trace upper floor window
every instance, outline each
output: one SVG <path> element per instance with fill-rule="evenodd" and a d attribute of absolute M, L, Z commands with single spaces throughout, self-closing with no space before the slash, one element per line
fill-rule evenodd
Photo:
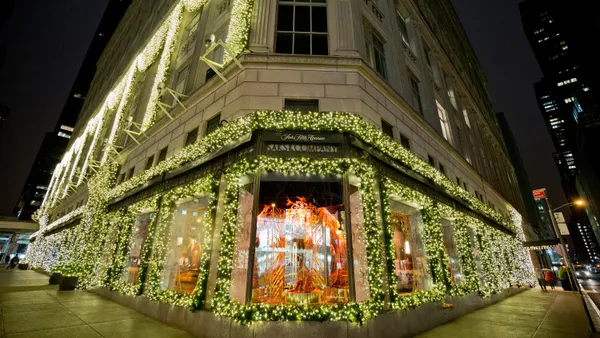
<path fill-rule="evenodd" d="M 219 112 L 218 114 L 209 119 L 206 124 L 206 131 L 205 135 L 208 135 L 218 129 L 219 125 L 221 122 L 221 115 Z"/>
<path fill-rule="evenodd" d="M 458 109 L 458 106 L 455 93 L 453 88 L 449 84 L 448 93 L 448 97 L 450 102 L 455 109 Z"/>
<path fill-rule="evenodd" d="M 308 111 L 315 112 L 319 111 L 319 99 L 285 99 L 284 106 L 284 110 L 299 111 Z"/>
<path fill-rule="evenodd" d="M 148 157 L 145 168 L 145 170 L 147 170 L 151 168 L 152 168 L 152 167 L 154 163 L 154 155 L 150 155 L 152 156 Z"/>
<path fill-rule="evenodd" d="M 408 137 L 402 134 L 400 134 L 400 142 L 403 147 L 409 150 L 410 150 L 410 141 Z"/>
<path fill-rule="evenodd" d="M 383 133 L 389 136 L 389 137 L 393 138 L 393 128 L 391 124 L 382 119 L 381 121 L 382 125 L 382 129 Z"/>
<path fill-rule="evenodd" d="M 157 164 L 160 163 L 166 159 L 167 154 L 168 150 L 168 146 L 163 148 L 162 148 L 159 153 L 157 161 Z"/>
<path fill-rule="evenodd" d="M 440 103 L 440 102 L 436 100 L 437 107 L 439 120 L 441 129 L 442 131 L 442 135 L 447 141 L 451 142 L 451 138 L 450 125 L 448 119 L 447 113 L 446 111 Z"/>
<path fill-rule="evenodd" d="M 303 1 L 283 0 L 279 1 L 278 10 L 276 45 L 276 52 L 288 54 L 328 55 L 328 38 L 326 0 L 307 0 Z"/>
<path fill-rule="evenodd" d="M 198 134 L 198 129 L 197 127 L 187 133 L 185 140 L 185 145 L 183 146 L 187 146 L 196 142 Z"/>
<path fill-rule="evenodd" d="M 381 38 L 375 33 L 371 27 L 365 24 L 364 27 L 365 40 L 366 46 L 367 60 L 372 67 L 383 77 L 387 79 L 386 62 L 384 48 L 384 44 Z"/>
<path fill-rule="evenodd" d="M 463 108 L 462 112 L 463 112 L 464 119 L 465 123 L 467 126 L 467 127 L 471 128 L 471 126 L 468 114 L 468 110 L 467 108 Z"/>
<path fill-rule="evenodd" d="M 406 45 L 410 45 L 410 43 L 407 26 L 405 17 L 399 12 L 397 10 L 396 15 L 398 25 L 401 35 L 403 41 Z"/>
<path fill-rule="evenodd" d="M 420 114 L 423 115 L 423 109 L 422 104 L 419 87 L 419 82 L 414 75 L 411 74 L 409 78 L 412 93 L 413 101 L 416 106 L 417 107 Z"/>

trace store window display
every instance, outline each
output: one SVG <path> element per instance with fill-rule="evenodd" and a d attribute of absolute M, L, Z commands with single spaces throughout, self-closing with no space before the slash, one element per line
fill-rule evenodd
<path fill-rule="evenodd" d="M 397 201 L 392 200 L 390 206 L 391 216 L 392 240 L 394 247 L 394 272 L 397 278 L 396 289 L 399 295 L 407 295 L 413 292 L 429 289 L 431 281 L 427 271 L 427 261 L 422 248 L 421 237 L 421 232 L 422 224 L 420 212 L 416 209 Z"/>
<path fill-rule="evenodd" d="M 233 263 L 231 297 L 241 302 L 247 297 L 251 303 L 313 305 L 347 303 L 350 299 L 349 256 L 347 234 L 349 220 L 364 224 L 362 213 L 350 216 L 349 210 L 344 210 L 343 197 L 343 184 L 339 178 L 322 178 L 318 181 L 305 181 L 306 177 L 294 177 L 269 174 L 261 177 L 259 189 L 258 204 L 252 204 L 255 199 L 252 179 L 242 179 L 239 200 L 235 255 Z M 359 203 L 358 190 L 355 186 L 353 200 Z M 360 256 L 357 261 L 367 256 L 359 250 L 365 250 L 364 243 L 362 248 L 358 248 Z M 361 297 L 368 297 L 368 290 L 361 290 Z M 254 246 L 252 251 L 246 251 L 246 243 Z M 252 223 L 252 207 L 256 213 Z M 365 287 L 369 281 L 364 281 Z"/>
<path fill-rule="evenodd" d="M 164 290 L 170 290 L 192 294 L 196 289 L 202 262 L 202 255 L 207 248 L 205 246 L 205 231 L 208 226 L 209 217 L 208 212 L 208 197 L 201 198 L 195 197 L 195 198 L 179 201 L 174 209 L 170 232 L 170 238 L 168 244 L 168 253 L 166 263 L 161 275 L 161 288 Z"/>
<path fill-rule="evenodd" d="M 145 213 L 137 216 L 133 227 L 127 266 L 123 273 L 122 278 L 122 282 L 133 283 L 137 282 L 139 275 L 139 271 L 141 264 L 141 256 L 147 241 L 150 229 L 150 227 L 154 217 L 154 213 Z"/>

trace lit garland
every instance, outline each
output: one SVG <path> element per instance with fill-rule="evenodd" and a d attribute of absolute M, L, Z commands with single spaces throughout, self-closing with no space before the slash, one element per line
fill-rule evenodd
<path fill-rule="evenodd" d="M 161 94 L 161 86 L 164 86 L 167 79 L 167 72 L 171 62 L 171 59 L 174 53 L 180 26 L 182 19 L 184 9 L 182 4 L 179 2 L 169 16 L 165 25 L 167 25 L 168 29 L 163 48 L 163 51 L 158 62 L 158 66 L 152 87 L 152 89 L 141 127 L 141 132 L 146 131 L 155 121 L 156 113 L 158 108 L 157 104 Z"/>
<path fill-rule="evenodd" d="M 231 55 L 227 52 L 225 53 L 224 64 L 231 62 L 232 58 L 242 53 L 247 46 L 250 28 L 250 22 L 254 0 L 234 0 L 231 12 L 231 18 L 227 36 L 226 43 L 230 48 L 233 55 Z"/>
<path fill-rule="evenodd" d="M 82 215 L 84 210 L 84 207 L 82 206 L 70 212 L 53 222 L 49 224 L 41 230 L 41 233 L 46 233 L 64 224 L 66 224 L 70 222 L 76 218 Z"/>
<path fill-rule="evenodd" d="M 118 219 L 111 223 L 120 227 L 116 251 L 112 265 L 111 273 L 108 277 L 108 283 L 112 290 L 116 290 L 125 295 L 135 296 L 141 294 L 144 281 L 148 266 L 148 260 L 156 223 L 156 213 L 158 210 L 158 197 L 156 196 L 137 203 L 128 207 L 127 212 L 122 213 Z M 129 255 L 134 240 L 132 230 L 135 225 L 137 214 L 152 212 L 151 221 L 148 227 L 148 234 L 140 253 L 139 260 L 141 261 L 138 272 L 137 279 L 134 283 L 123 282 L 121 278 L 129 262 Z"/>
<path fill-rule="evenodd" d="M 354 134 L 362 140 L 394 159 L 399 161 L 418 173 L 440 185 L 455 198 L 468 201 L 474 209 L 492 219 L 512 231 L 518 231 L 516 226 L 502 215 L 480 201 L 437 170 L 389 137 L 376 127 L 364 121 L 357 115 L 345 112 L 307 112 L 285 111 L 256 111 L 224 125 L 217 130 L 194 144 L 183 149 L 170 158 L 124 182 L 109 192 L 109 198 L 115 198 L 130 190 L 138 187 L 155 177 L 174 169 L 187 162 L 192 161 L 204 155 L 217 150 L 230 143 L 255 130 L 292 130 L 346 132 Z"/>
<path fill-rule="evenodd" d="M 149 266 L 149 273 L 147 294 L 152 300 L 198 309 L 204 299 L 205 285 L 210 264 L 210 259 L 213 217 L 216 205 L 216 183 L 211 175 L 187 185 L 176 188 L 162 195 L 155 240 L 152 249 Z M 204 230 L 204 241 L 199 274 L 197 284 L 193 295 L 182 292 L 161 289 L 161 273 L 165 267 L 165 261 L 170 253 L 167 246 L 171 238 L 171 234 L 174 217 L 175 202 L 183 198 L 191 196 L 208 196 L 207 217 L 204 222 L 206 224 Z"/>
<path fill-rule="evenodd" d="M 244 325 L 256 320 L 345 320 L 362 323 L 383 310 L 384 289 L 384 266 L 380 263 L 383 251 L 390 251 L 389 243 L 381 242 L 383 228 L 379 227 L 377 201 L 374 194 L 375 174 L 372 168 L 354 159 L 320 160 L 260 157 L 252 162 L 244 160 L 228 169 L 226 175 L 225 208 L 221 238 L 221 253 L 219 257 L 217 289 L 213 301 L 213 310 L 216 314 L 230 316 Z M 237 218 L 238 178 L 246 172 L 275 171 L 288 174 L 331 175 L 356 174 L 361 180 L 361 192 L 367 242 L 367 259 L 369 271 L 370 300 L 360 303 L 351 302 L 343 305 L 318 307 L 253 304 L 239 304 L 229 298 L 230 278 Z M 256 112 L 225 125 L 199 142 L 183 149 L 174 156 L 113 189 L 116 173 L 116 164 L 108 161 L 90 181 L 90 197 L 83 213 L 82 222 L 74 228 L 68 241 L 60 240 L 55 235 L 41 236 L 33 243 L 30 255 L 39 266 L 38 256 L 46 257 L 42 267 L 49 269 L 54 263 L 47 258 L 48 249 L 56 247 L 57 242 L 68 242 L 72 249 L 62 262 L 77 261 L 82 267 L 80 287 L 85 288 L 102 285 L 108 274 L 108 285 L 124 294 L 135 295 L 141 293 L 143 276 L 148 266 L 161 266 L 160 246 L 156 256 L 147 257 L 151 246 L 145 244 L 138 283 L 128 284 L 120 280 L 131 238 L 131 227 L 135 222 L 132 211 L 152 207 L 157 211 L 157 196 L 139 205 L 131 206 L 128 212 L 112 214 L 106 219 L 107 201 L 143 184 L 152 178 L 217 149 L 254 130 L 264 129 L 350 132 L 367 142 L 373 142 L 377 149 L 413 168 L 423 165 L 419 170 L 424 176 L 437 181 L 438 172 L 352 113 Z M 471 249 L 465 237 L 467 225 L 474 226 L 477 233 L 483 236 L 485 245 L 481 249 L 481 258 L 486 286 L 481 290 L 484 295 L 495 292 L 518 280 L 512 266 L 503 265 L 502 260 L 515 261 L 516 251 L 525 252 L 517 239 L 511 240 L 508 236 L 473 219 L 462 217 L 448 207 L 408 189 L 394 194 L 403 194 L 406 199 L 423 206 L 423 220 L 425 225 L 423 243 L 436 279 L 434 288 L 400 299 L 396 296 L 391 308 L 402 309 L 430 301 L 443 299 L 445 294 L 462 294 L 473 291 L 478 280 L 473 272 L 473 260 L 465 253 Z M 455 226 L 460 262 L 467 277 L 457 286 L 449 282 L 448 259 L 443 243 L 440 218 L 453 218 L 457 220 Z M 149 284 L 149 293 L 155 300 L 171 302 L 180 305 L 189 305 L 189 301 L 171 294 L 156 292 L 156 285 Z M 113 260 L 109 267 L 98 268 L 98 264 L 110 254 L 111 249 L 101 249 L 114 232 L 118 231 Z M 446 189 L 456 196 L 461 196 L 462 188 Z M 476 202 L 473 207 L 486 215 L 491 209 L 479 208 Z M 489 213 L 489 217 L 499 219 L 498 214 Z M 195 297 L 195 301 L 201 301 L 202 297 Z M 151 273 L 161 270 L 152 268 Z"/>
<path fill-rule="evenodd" d="M 382 235 L 377 218 L 377 206 L 374 194 L 375 173 L 371 168 L 354 159 L 314 160 L 305 158 L 283 159 L 262 156 L 251 162 L 244 160 L 229 168 L 226 174 L 225 207 L 221 237 L 221 249 L 219 257 L 217 275 L 217 285 L 212 303 L 214 312 L 219 315 L 232 317 L 236 322 L 246 325 L 253 321 L 276 320 L 345 320 L 361 323 L 382 311 L 384 302 L 383 279 L 383 266 L 379 263 L 382 254 L 380 240 Z M 361 196 L 363 200 L 363 210 L 367 243 L 367 261 L 369 269 L 370 300 L 360 303 L 352 302 L 341 305 L 312 307 L 297 305 L 283 305 L 271 306 L 263 304 L 240 304 L 230 298 L 231 276 L 236 234 L 239 185 L 238 180 L 241 175 L 251 172 L 259 173 L 264 171 L 269 172 L 273 171 L 289 175 L 298 174 L 311 176 L 318 175 L 331 175 L 338 176 L 348 173 L 353 173 L 361 179 Z"/>
<path fill-rule="evenodd" d="M 183 11 L 196 12 L 207 2 L 203 0 L 182 0 L 177 3 L 167 18 L 160 26 L 141 52 L 132 62 L 102 103 L 97 113 L 87 124 L 82 134 L 76 139 L 59 164 L 63 167 L 71 165 L 72 155 L 75 150 L 74 146 L 77 142 L 82 143 L 89 133 L 95 132 L 93 137 L 91 150 L 95 150 L 95 146 L 102 130 L 102 124 L 110 117 L 108 111 L 116 108 L 115 117 L 109 136 L 109 145 L 114 145 L 117 133 L 123 126 L 124 113 L 133 90 L 137 73 L 145 71 L 160 56 L 157 72 L 145 115 L 142 124 L 142 131 L 146 130 L 154 123 L 160 92 L 160 85 L 166 81 L 169 66 L 176 44 Z M 66 174 L 63 179 L 54 186 L 48 193 L 42 204 L 42 213 L 47 213 L 55 204 L 57 198 L 48 198 L 56 195 L 55 190 L 64 189 L 65 193 L 69 189 L 64 187 Z M 76 186 L 81 184 L 85 178 L 88 154 Z M 108 145 L 102 157 L 102 164 L 107 160 Z M 53 179 L 56 174 L 62 174 L 54 172 Z M 241 49 L 236 46 L 236 50 Z M 78 161 L 73 164 L 78 165 Z M 246 31 L 250 28 L 246 27 Z M 163 53 L 159 53 L 162 49 Z"/>

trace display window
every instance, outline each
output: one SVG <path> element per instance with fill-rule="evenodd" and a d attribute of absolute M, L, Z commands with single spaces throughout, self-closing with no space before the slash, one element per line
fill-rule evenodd
<path fill-rule="evenodd" d="M 121 281 L 127 283 L 136 283 L 138 280 L 140 271 L 140 267 L 142 263 L 142 253 L 147 242 L 150 229 L 154 216 L 154 212 L 149 212 L 138 215 L 135 219 L 135 222 L 132 228 L 132 232 L 129 253 L 127 263 L 121 277 Z"/>
<path fill-rule="evenodd" d="M 429 289 L 431 286 L 431 278 L 427 272 L 428 263 L 424 253 L 421 240 L 422 236 L 422 221 L 420 212 L 416 209 L 393 199 L 390 203 L 392 239 L 394 250 L 394 272 L 396 276 L 396 289 L 399 295 L 407 295 L 414 292 Z"/>
<path fill-rule="evenodd" d="M 272 304 L 309 304 L 346 303 L 349 299 L 348 255 L 346 233 L 343 220 L 342 186 L 341 182 L 307 182 L 271 181 L 266 177 L 261 181 L 259 203 L 261 209 L 256 220 L 255 254 L 252 275 L 252 302 Z"/>
<path fill-rule="evenodd" d="M 296 177 L 267 174 L 262 176 L 258 187 L 251 176 L 241 178 L 237 217 L 236 241 L 232 269 L 230 297 L 241 303 L 307 305 L 340 304 L 351 300 L 362 301 L 369 299 L 368 265 L 366 258 L 366 240 L 364 232 L 364 218 L 360 193 L 360 180 L 355 178 L 344 188 L 343 180 L 339 178 L 322 178 L 307 181 L 305 176 Z M 352 229 L 352 246 L 348 241 L 349 224 L 355 225 Z M 349 209 L 344 204 L 344 195 L 348 199 Z M 349 257 L 353 245 L 353 260 Z M 349 275 L 354 267 L 354 279 Z"/>
<path fill-rule="evenodd" d="M 444 219 L 442 222 L 442 229 L 444 246 L 445 246 L 448 257 L 448 266 L 450 270 L 450 280 L 454 285 L 459 284 L 462 280 L 461 270 L 457 247 L 455 240 L 455 236 L 454 229 L 452 222 L 448 220 Z"/>
<path fill-rule="evenodd" d="M 167 248 L 168 252 L 165 265 L 161 274 L 160 286 L 162 290 L 170 290 L 189 294 L 193 294 L 196 290 L 202 265 L 202 256 L 207 249 L 205 241 L 205 235 L 207 230 L 210 226 L 209 203 L 209 197 L 200 198 L 196 197 L 178 201 L 174 210 L 172 220 Z"/>

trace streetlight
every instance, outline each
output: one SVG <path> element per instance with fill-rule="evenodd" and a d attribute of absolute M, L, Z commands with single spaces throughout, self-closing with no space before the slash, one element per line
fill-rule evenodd
<path fill-rule="evenodd" d="M 570 272 L 567 273 L 570 283 L 575 285 L 576 290 L 580 295 L 581 300 L 589 322 L 592 332 L 596 332 L 594 324 L 591 317 L 580 287 L 579 282 L 576 275 L 575 270 L 567 252 L 563 237 L 558 227 L 558 223 L 554 215 L 554 212 L 566 206 L 571 205 L 582 206 L 586 203 L 581 199 L 576 200 L 576 201 L 564 204 L 556 208 L 552 209 L 549 201 L 547 198 L 545 199 L 547 206 L 548 210 L 550 210 L 550 216 L 555 233 L 555 235 L 559 238 L 562 248 L 564 255 L 565 262 Z M 576 280 L 573 282 L 572 278 Z"/>

